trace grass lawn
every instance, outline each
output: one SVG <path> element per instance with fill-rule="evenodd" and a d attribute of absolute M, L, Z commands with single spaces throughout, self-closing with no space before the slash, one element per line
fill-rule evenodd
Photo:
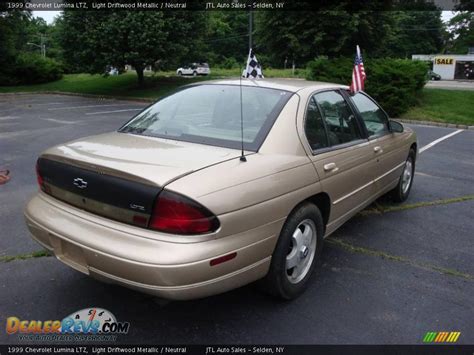
<path fill-rule="evenodd" d="M 115 76 L 104 77 L 100 75 L 80 74 L 72 74 L 64 75 L 63 78 L 57 81 L 43 84 L 5 87 L 0 86 L 0 93 L 50 91 L 56 91 L 100 95 L 135 98 L 150 98 L 155 99 L 165 95 L 175 90 L 182 85 L 204 80 L 215 79 L 229 77 L 239 77 L 240 69 L 213 69 L 211 75 L 204 77 L 180 77 L 176 76 L 175 72 L 160 72 L 156 74 L 150 74 L 145 76 L 145 83 L 143 87 L 138 87 L 136 72 L 129 72 L 121 75 Z M 265 71 L 266 77 L 293 77 L 291 69 L 269 69 Z M 295 72 L 295 77 L 304 77 L 305 71 L 300 69 Z"/>
<path fill-rule="evenodd" d="M 411 108 L 407 113 L 403 114 L 401 118 L 416 120 L 423 120 L 457 124 L 474 125 L 474 91 L 447 90 L 437 89 L 424 89 L 418 106 Z"/>

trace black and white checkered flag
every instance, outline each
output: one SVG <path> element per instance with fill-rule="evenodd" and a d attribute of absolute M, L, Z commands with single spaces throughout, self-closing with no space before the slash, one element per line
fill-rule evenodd
<path fill-rule="evenodd" d="M 242 74 L 242 77 L 251 79 L 264 78 L 262 71 L 261 65 L 259 64 L 257 59 L 252 49 L 250 49 L 248 58 L 247 63 L 247 65 Z"/>

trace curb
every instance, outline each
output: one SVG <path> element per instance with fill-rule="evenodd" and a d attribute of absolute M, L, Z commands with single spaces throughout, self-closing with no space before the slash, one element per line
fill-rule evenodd
<path fill-rule="evenodd" d="M 95 98 L 101 100 L 101 99 L 105 100 L 109 100 L 113 99 L 118 100 L 134 102 L 140 102 L 151 103 L 156 101 L 158 99 L 136 98 L 124 97 L 120 96 L 104 95 L 100 95 L 80 93 L 67 92 L 57 91 L 36 91 L 32 92 L 24 92 L 4 93 L 0 93 L 0 97 L 3 96 L 29 95 L 46 94 L 50 94 L 70 96 L 76 96 L 90 98 Z"/>
<path fill-rule="evenodd" d="M 429 121 L 418 120 L 402 119 L 393 119 L 395 120 L 403 123 L 419 125 L 433 126 L 438 127 L 449 128 L 453 128 L 469 130 L 474 130 L 474 126 L 465 125 L 461 124 L 454 124 L 437 122 Z"/>

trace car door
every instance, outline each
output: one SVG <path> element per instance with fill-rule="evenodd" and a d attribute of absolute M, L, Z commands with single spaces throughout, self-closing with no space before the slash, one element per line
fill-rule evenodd
<path fill-rule="evenodd" d="M 385 192 L 393 186 L 394 182 L 398 181 L 406 159 L 406 148 L 403 139 L 403 135 L 399 133 L 393 133 L 390 129 L 388 116 L 382 108 L 371 98 L 362 91 L 353 95 L 349 99 L 354 106 L 357 113 L 362 121 L 368 137 L 375 165 L 374 172 L 375 170 L 374 185 L 378 194 Z"/>
<path fill-rule="evenodd" d="M 304 126 L 305 135 L 312 153 L 310 157 L 319 176 L 323 191 L 329 195 L 331 202 L 331 211 L 326 233 L 330 233 L 369 202 L 374 193 L 373 186 L 373 174 L 374 162 L 371 148 L 360 123 L 349 104 L 339 90 L 328 90 L 310 95 L 307 105 Z"/>

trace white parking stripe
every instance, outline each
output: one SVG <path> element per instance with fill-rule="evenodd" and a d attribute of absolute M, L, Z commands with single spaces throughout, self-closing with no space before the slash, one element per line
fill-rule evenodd
<path fill-rule="evenodd" d="M 17 116 L 2 116 L 1 118 L 0 116 L 0 121 L 3 120 L 11 120 L 16 119 L 19 117 Z"/>
<path fill-rule="evenodd" d="M 431 148 L 435 145 L 453 136 L 462 132 L 464 130 L 460 129 L 456 131 L 437 139 L 430 143 L 426 145 L 419 149 L 419 153 L 421 153 Z"/>
<path fill-rule="evenodd" d="M 43 120 L 57 123 L 66 124 L 75 124 L 78 122 L 76 121 L 69 121 L 61 120 L 50 118 L 41 118 L 41 120 Z"/>
<path fill-rule="evenodd" d="M 60 110 L 72 109 L 85 108 L 99 107 L 116 106 L 130 106 L 130 104 L 100 104 L 98 105 L 87 105 L 79 106 L 65 107 L 53 108 L 47 109 L 51 111 Z"/>
<path fill-rule="evenodd" d="M 139 108 L 135 109 L 126 109 L 122 110 L 104 111 L 98 112 L 86 113 L 86 115 L 94 115 L 105 114 L 121 112 L 134 111 L 141 111 L 142 109 L 143 108 Z"/>
<path fill-rule="evenodd" d="M 36 106 L 51 105 L 59 105 L 67 103 L 65 102 L 50 102 L 46 103 L 34 103 L 32 104 Z"/>

